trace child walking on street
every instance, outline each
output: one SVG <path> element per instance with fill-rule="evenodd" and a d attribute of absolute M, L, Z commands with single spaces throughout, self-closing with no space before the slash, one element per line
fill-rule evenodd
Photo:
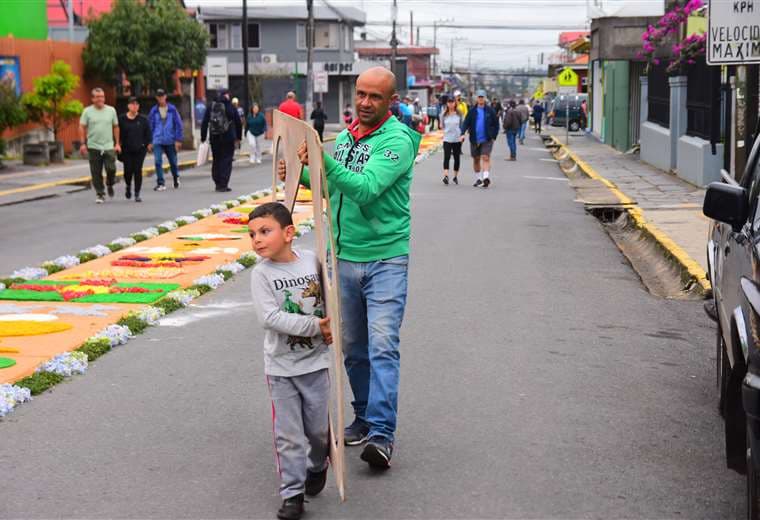
<path fill-rule="evenodd" d="M 290 212 L 281 203 L 271 202 L 257 207 L 249 216 L 249 231 L 254 251 L 263 258 L 252 273 L 251 286 L 255 312 L 265 331 L 264 347 L 265 371 L 272 401 L 273 428 L 280 481 L 280 492 L 283 502 L 276 516 L 282 520 L 298 520 L 304 512 L 304 495 L 315 496 L 325 487 L 328 468 L 329 443 L 328 439 L 329 363 L 328 345 L 332 342 L 329 320 L 325 315 L 321 286 L 320 267 L 316 255 L 310 251 L 294 251 L 291 246 L 296 232 Z"/>

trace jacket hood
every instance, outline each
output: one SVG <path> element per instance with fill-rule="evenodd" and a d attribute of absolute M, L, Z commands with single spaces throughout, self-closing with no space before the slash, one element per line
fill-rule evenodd
<path fill-rule="evenodd" d="M 412 129 L 408 126 L 402 123 L 395 117 L 389 117 L 383 125 L 372 133 L 371 136 L 378 136 L 386 134 L 390 135 L 395 134 L 400 136 L 405 134 L 411 139 L 414 147 L 415 153 L 418 151 L 422 137 L 420 133 Z"/>

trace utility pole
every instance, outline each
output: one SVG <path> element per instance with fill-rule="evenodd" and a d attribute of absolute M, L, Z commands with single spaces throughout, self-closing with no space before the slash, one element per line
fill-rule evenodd
<path fill-rule="evenodd" d="M 391 71 L 397 76 L 397 50 L 399 42 L 398 41 L 396 32 L 397 12 L 397 0 L 393 0 L 392 15 L 392 32 L 390 44 L 391 46 Z M 405 77 L 403 80 L 402 85 L 399 85 L 400 78 L 397 77 L 397 88 L 404 89 L 406 82 Z"/>
<path fill-rule="evenodd" d="M 410 46 L 414 46 L 414 36 L 413 11 L 410 10 Z"/>
<path fill-rule="evenodd" d="M 242 5 L 243 10 L 242 17 L 242 36 L 243 58 L 243 74 L 244 78 L 243 107 L 245 117 L 247 117 L 249 113 L 249 70 L 248 47 L 248 27 L 247 4 L 247 0 L 243 0 Z"/>
<path fill-rule="evenodd" d="M 307 10 L 308 18 L 306 30 L 307 40 L 307 65 L 306 92 L 305 115 L 307 115 L 311 112 L 313 104 L 313 55 L 314 33 L 314 23 L 313 0 L 307 0 Z"/>
<path fill-rule="evenodd" d="M 433 48 L 437 50 L 437 21 L 433 21 Z M 436 57 L 437 53 L 435 51 L 433 54 L 433 72 L 431 76 L 433 78 L 437 78 L 437 61 Z"/>

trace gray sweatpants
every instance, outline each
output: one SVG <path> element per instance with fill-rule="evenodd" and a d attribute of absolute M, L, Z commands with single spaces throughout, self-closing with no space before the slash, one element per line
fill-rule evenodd
<path fill-rule="evenodd" d="M 329 376 L 327 368 L 315 372 L 293 377 L 267 376 L 272 401 L 275 444 L 278 470 L 281 478 L 280 495 L 284 499 L 303 493 L 305 488 L 306 471 L 319 472 L 326 468 L 329 451 L 328 411 L 329 395 Z"/>

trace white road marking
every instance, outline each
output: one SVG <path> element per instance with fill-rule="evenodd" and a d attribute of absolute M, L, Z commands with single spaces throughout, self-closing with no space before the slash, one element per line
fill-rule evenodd
<path fill-rule="evenodd" d="M 555 159 L 549 158 L 541 158 L 539 159 L 540 161 L 556 163 L 558 162 L 560 162 Z"/>
<path fill-rule="evenodd" d="M 252 302 L 223 301 L 221 302 L 204 305 L 200 305 L 192 304 L 187 308 L 187 312 L 180 315 L 175 315 L 164 317 L 159 321 L 159 325 L 173 327 L 181 327 L 196 321 L 208 318 L 220 316 L 243 311 L 250 312 L 246 307 L 251 306 Z"/>
<path fill-rule="evenodd" d="M 546 180 L 559 181 L 568 182 L 568 178 L 552 177 L 551 177 L 529 176 L 523 176 L 523 178 L 537 180 Z"/>
<path fill-rule="evenodd" d="M 527 150 L 543 152 L 548 152 L 550 151 L 546 148 L 531 147 L 527 147 Z"/>

